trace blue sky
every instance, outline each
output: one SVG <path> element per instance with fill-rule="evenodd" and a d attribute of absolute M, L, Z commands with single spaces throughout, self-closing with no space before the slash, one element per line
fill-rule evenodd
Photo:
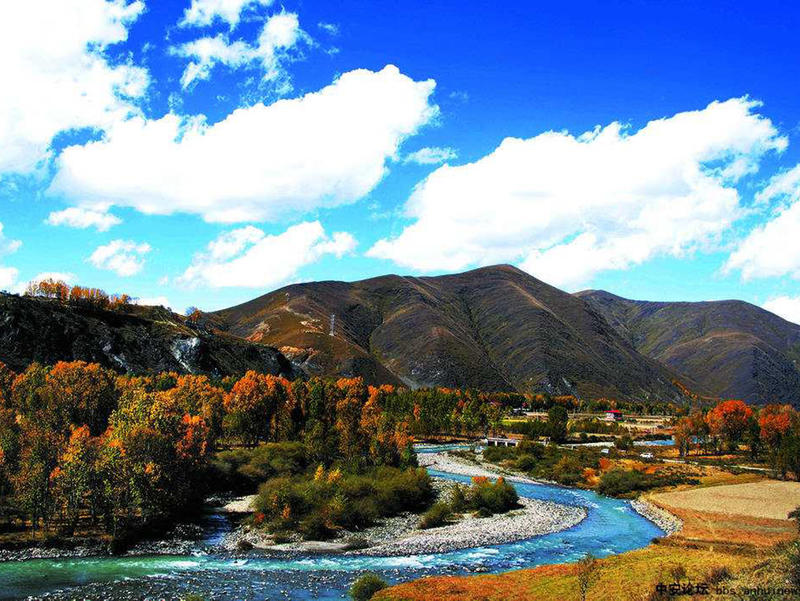
<path fill-rule="evenodd" d="M 101 0 L 4 2 L 0 10 L 0 72 L 7 92 L 0 101 L 0 289 L 17 290 L 41 274 L 57 273 L 74 282 L 167 303 L 178 311 L 191 304 L 211 310 L 241 302 L 290 282 L 321 279 L 358 279 L 391 272 L 431 276 L 506 261 L 569 291 L 600 287 L 631 298 L 671 300 L 745 299 L 800 322 L 800 44 L 797 39 L 800 12 L 788 3 L 762 3 L 733 11 L 727 2 L 514 3 L 440 2 L 377 5 L 360 2 L 268 2 L 264 0 L 109 1 Z"/>

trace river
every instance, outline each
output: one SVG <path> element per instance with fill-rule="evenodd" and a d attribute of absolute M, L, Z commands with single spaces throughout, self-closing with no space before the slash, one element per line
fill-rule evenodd
<path fill-rule="evenodd" d="M 221 552 L 216 543 L 232 525 L 219 515 L 209 522 L 205 539 L 198 542 L 195 551 L 182 555 L 48 559 L 0 563 L 0 599 L 39 598 L 62 600 L 79 598 L 89 600 L 124 599 L 179 599 L 192 592 L 210 600 L 325 600 L 342 599 L 353 580 L 364 571 L 374 571 L 391 583 L 436 574 L 462 574 L 478 572 L 498 572 L 546 564 L 575 561 L 589 552 L 599 557 L 646 546 L 653 538 L 665 534 L 657 526 L 634 511 L 629 502 L 600 496 L 592 492 L 542 484 L 514 483 L 520 496 L 582 507 L 587 510 L 587 518 L 571 529 L 518 542 L 438 554 L 394 557 L 373 557 L 354 555 L 282 555 L 251 552 L 240 554 Z M 433 476 L 466 482 L 470 478 L 431 470 Z"/>

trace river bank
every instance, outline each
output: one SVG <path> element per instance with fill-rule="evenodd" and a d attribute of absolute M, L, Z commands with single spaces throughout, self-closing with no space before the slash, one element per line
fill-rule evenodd
<path fill-rule="evenodd" d="M 506 572 L 528 567 L 577 561 L 587 553 L 602 557 L 643 547 L 656 537 L 663 536 L 663 531 L 632 509 L 628 501 L 599 496 L 591 491 L 537 483 L 515 482 L 520 499 L 529 499 L 576 508 L 587 516 L 571 528 L 510 543 L 483 546 L 439 553 L 381 556 L 353 550 L 329 553 L 223 550 L 220 542 L 236 523 L 235 517 L 219 512 L 220 525 L 206 531 L 202 540 L 196 541 L 192 551 L 174 555 L 119 556 L 52 560 L 10 561 L 0 563 L 0 599 L 37 598 L 44 596 L 53 601 L 71 601 L 77 598 L 93 601 L 151 598 L 179 601 L 191 593 L 221 601 L 237 601 L 256 598 L 292 599 L 298 601 L 336 601 L 342 598 L 355 578 L 365 571 L 373 571 L 391 584 L 427 576 Z M 459 476 L 434 471 L 437 480 L 469 482 L 469 474 Z"/>
<path fill-rule="evenodd" d="M 253 549 L 265 552 L 291 555 L 302 554 L 336 554 L 374 556 L 398 556 L 440 553 L 515 542 L 569 529 L 580 523 L 588 515 L 585 508 L 524 497 L 520 499 L 520 508 L 507 513 L 481 518 L 471 515 L 463 515 L 454 523 L 426 530 L 418 529 L 419 515 L 407 513 L 385 519 L 378 524 L 357 532 L 345 531 L 331 541 L 277 540 L 265 532 L 238 523 L 249 512 L 254 495 L 215 501 L 210 514 L 220 532 L 209 540 L 209 525 L 180 524 L 162 538 L 140 542 L 126 551 L 124 556 L 165 555 L 188 554 L 199 551 L 237 554 Z M 470 461 L 444 451 L 419 454 L 420 466 L 436 471 L 459 476 L 496 478 L 501 477 L 518 484 L 545 486 L 549 484 L 478 461 Z M 0 561 L 8 561 L 44 558 L 82 558 L 109 554 L 108 545 L 86 543 L 48 547 L 41 546 L 10 550 L 0 550 Z M 679 519 L 644 499 L 631 502 L 632 508 L 668 534 L 678 531 L 682 525 Z M 446 498 L 454 482 L 434 476 L 433 482 L 439 498 Z"/>
<path fill-rule="evenodd" d="M 581 522 L 586 516 L 586 509 L 528 498 L 520 498 L 520 508 L 508 512 L 487 517 L 478 517 L 468 514 L 448 525 L 424 530 L 417 528 L 421 516 L 408 513 L 382 520 L 381 523 L 358 532 L 344 531 L 336 539 L 329 541 L 296 541 L 277 543 L 272 536 L 262 531 L 243 526 L 226 535 L 221 545 L 230 551 L 251 547 L 272 552 L 299 553 L 342 553 L 370 556 L 401 556 L 440 553 L 519 541 L 568 529 Z M 431 460 L 431 455 L 420 455 L 420 463 L 424 465 L 430 461 L 430 466 L 440 470 L 458 474 L 462 466 L 456 459 L 451 461 L 443 454 Z M 223 510 L 232 513 L 248 512 L 253 496 L 236 499 L 224 506 Z M 446 498 L 455 483 L 441 478 L 433 478 L 438 498 Z M 469 474 L 497 478 L 498 474 L 482 468 L 478 473 Z"/>

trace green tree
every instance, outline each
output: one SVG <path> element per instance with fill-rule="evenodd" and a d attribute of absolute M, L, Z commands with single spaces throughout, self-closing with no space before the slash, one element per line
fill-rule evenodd
<path fill-rule="evenodd" d="M 549 435 L 553 442 L 560 443 L 564 441 L 567 435 L 568 413 L 566 408 L 561 405 L 554 405 L 548 410 L 547 419 Z"/>
<path fill-rule="evenodd" d="M 366 573 L 358 578 L 349 590 L 349 594 L 353 601 L 369 601 L 379 591 L 387 587 L 387 583 L 374 573 Z"/>

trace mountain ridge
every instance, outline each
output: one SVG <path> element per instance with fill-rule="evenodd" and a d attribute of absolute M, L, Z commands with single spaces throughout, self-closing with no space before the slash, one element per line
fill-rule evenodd
<path fill-rule="evenodd" d="M 170 371 L 218 376 L 243 373 L 249 369 L 292 377 L 296 374 L 289 361 L 274 348 L 215 333 L 200 327 L 190 327 L 182 317 L 162 307 L 142 307 L 130 305 L 123 310 L 108 310 L 63 303 L 52 299 L 0 293 L 0 361 L 17 371 L 23 370 L 32 362 L 51 364 L 61 361 L 80 360 L 97 363 L 124 373 L 138 374 Z"/>
<path fill-rule="evenodd" d="M 431 385 L 473 387 L 489 390 L 539 391 L 627 397 L 676 396 L 675 375 L 634 350 L 588 304 L 507 264 L 440 276 L 412 276 L 388 275 L 351 282 L 328 281 L 290 285 L 245 303 L 213 313 L 213 319 L 230 333 L 276 346 L 310 373 L 343 373 L 347 375 L 391 375 L 390 380 L 414 386 Z M 331 314 L 335 314 L 336 336 L 330 338 L 328 328 Z"/>
<path fill-rule="evenodd" d="M 664 364 L 685 377 L 702 383 L 713 396 L 723 398 L 742 398 L 759 404 L 780 402 L 800 405 L 800 327 L 758 306 L 736 299 L 716 301 L 642 301 L 629 299 L 601 290 L 587 290 L 575 294 L 592 304 L 620 334 L 642 353 Z"/>

